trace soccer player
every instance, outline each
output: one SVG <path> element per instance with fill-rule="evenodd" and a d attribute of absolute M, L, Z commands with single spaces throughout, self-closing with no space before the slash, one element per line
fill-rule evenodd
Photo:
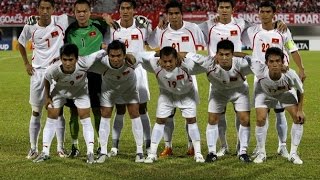
<path fill-rule="evenodd" d="M 265 1 L 260 3 L 259 8 L 259 17 L 262 23 L 258 25 L 252 26 L 247 29 L 244 34 L 244 41 L 248 47 L 252 47 L 253 50 L 252 55 L 253 59 L 257 59 L 262 61 L 264 64 L 266 51 L 270 47 L 277 47 L 283 50 L 285 56 L 284 59 L 286 65 L 288 66 L 289 62 L 289 56 L 287 52 L 290 52 L 299 70 L 299 75 L 302 81 L 305 79 L 304 67 L 303 66 L 300 54 L 299 55 L 298 49 L 293 40 L 289 29 L 284 32 L 280 32 L 274 28 L 273 21 L 274 16 L 276 12 L 276 8 L 275 4 L 269 1 Z M 276 114 L 276 127 L 278 134 L 279 143 L 277 153 L 287 159 L 289 155 L 286 147 L 287 133 L 287 121 L 285 115 L 284 108 L 276 106 L 274 110 Z M 256 87 L 258 82 L 258 78 L 255 78 L 254 88 Z M 255 156 L 259 153 L 255 149 L 254 156 Z M 268 120 L 266 125 L 268 127 Z"/>
<path fill-rule="evenodd" d="M 116 21 L 119 25 L 119 29 L 112 29 L 110 33 L 110 37 L 107 38 L 108 44 L 114 40 L 118 40 L 124 43 L 126 47 L 126 52 L 131 53 L 135 53 L 139 52 L 144 51 L 145 42 L 151 29 L 151 26 L 142 27 L 140 23 L 133 16 L 135 12 L 136 4 L 136 0 L 120 0 L 119 5 L 120 19 Z M 137 85 L 139 93 L 139 111 L 142 123 L 146 149 L 147 151 L 150 147 L 151 137 L 150 123 L 149 116 L 147 110 L 147 103 L 150 99 L 149 89 L 146 71 L 139 64 L 135 70 L 136 75 L 138 83 Z M 117 111 L 114 119 L 114 123 L 112 131 L 112 141 L 113 141 L 111 150 L 109 154 L 111 156 L 115 156 L 118 154 L 120 133 L 123 127 L 124 115 L 126 111 L 124 104 L 116 104 Z"/>
<path fill-rule="evenodd" d="M 291 130 L 291 148 L 288 160 L 296 164 L 302 164 L 303 162 L 298 155 L 297 150 L 301 140 L 303 132 L 303 125 L 305 120 L 305 116 L 303 110 L 304 91 L 302 82 L 294 70 L 290 69 L 284 73 L 283 70 L 285 63 L 283 50 L 277 47 L 271 47 L 266 50 L 265 58 L 266 62 L 261 62 L 260 60 L 252 59 L 251 61 L 252 70 L 257 78 L 258 82 L 255 89 L 255 97 L 256 119 L 257 117 L 255 136 L 256 134 L 257 145 L 259 154 L 257 156 L 254 160 L 255 163 L 263 163 L 266 159 L 266 151 L 265 147 L 267 131 L 266 123 L 269 110 L 279 105 L 284 107 L 290 114 L 293 120 L 293 124 Z"/>
<path fill-rule="evenodd" d="M 136 151 L 136 157 L 135 162 L 144 162 L 143 151 L 143 128 L 139 113 L 139 96 L 137 86 L 137 81 L 135 72 L 135 66 L 130 66 L 125 63 L 126 59 L 126 48 L 125 44 L 117 40 L 115 40 L 108 45 L 107 51 L 108 55 L 102 61 L 106 68 L 103 71 L 102 76 L 101 99 L 101 121 L 100 126 L 99 133 L 101 148 L 101 152 L 98 157 L 97 163 L 102 163 L 105 161 L 107 154 L 107 147 L 108 139 L 110 131 L 110 121 L 112 113 L 113 108 L 116 103 L 126 106 L 132 123 L 132 130 L 136 143 L 137 148 Z"/>
<path fill-rule="evenodd" d="M 205 162 L 201 153 L 199 128 L 198 127 L 196 117 L 196 105 L 197 105 L 194 85 L 190 73 L 193 73 L 193 70 L 188 69 L 188 54 L 182 65 L 180 65 L 182 60 L 178 56 L 177 50 L 170 46 L 165 46 L 160 51 L 160 59 L 154 59 L 155 53 L 150 52 L 138 55 L 137 57 L 141 57 L 143 67 L 155 74 L 159 85 L 160 91 L 157 108 L 157 118 L 152 133 L 151 144 L 151 148 L 147 158 L 146 157 L 145 163 L 153 163 L 157 158 L 157 149 L 164 132 L 164 127 L 168 117 L 170 116 L 175 108 L 179 108 L 182 112 L 182 116 L 187 120 L 189 134 L 193 144 L 195 153 L 194 158 L 196 162 Z M 189 55 L 193 56 L 194 54 Z"/>
<path fill-rule="evenodd" d="M 251 74 L 252 72 L 247 61 L 246 61 L 241 58 L 233 57 L 234 51 L 234 46 L 232 42 L 228 40 L 222 40 L 217 45 L 217 52 L 215 58 L 215 64 L 205 67 L 205 71 L 207 74 L 208 79 L 212 85 L 209 97 L 208 113 L 209 115 L 206 133 L 208 149 L 208 154 L 206 158 L 206 162 L 213 162 L 217 160 L 216 149 L 216 145 L 218 137 L 218 123 L 221 115 L 224 111 L 228 102 L 232 102 L 237 115 L 240 121 L 239 135 L 240 147 L 238 154 L 241 161 L 247 162 L 251 162 L 251 161 L 247 153 L 248 144 L 250 135 L 250 110 L 249 91 L 248 84 L 246 80 L 246 75 Z"/>
<path fill-rule="evenodd" d="M 19 37 L 19 50 L 24 62 L 27 73 L 31 76 L 30 81 L 30 102 L 32 109 L 32 113 L 29 128 L 29 132 L 31 148 L 27 156 L 28 159 L 34 159 L 38 154 L 38 141 L 41 125 L 40 126 L 42 107 L 43 107 L 45 98 L 44 93 L 44 73 L 52 59 L 59 57 L 59 49 L 63 44 L 64 32 L 68 25 L 68 18 L 66 15 L 58 16 L 51 16 L 54 12 L 54 0 L 39 0 L 37 6 L 39 15 L 39 19 L 37 23 L 33 25 L 25 25 L 22 32 Z M 57 142 L 57 151 L 60 157 L 65 157 L 66 154 L 63 147 L 65 128 L 65 120 L 61 114 L 56 122 Z M 26 51 L 26 42 L 31 39 L 33 48 L 32 63 L 31 65 L 29 62 Z"/>
<path fill-rule="evenodd" d="M 90 3 L 86 0 L 77 0 L 74 4 L 74 11 L 76 22 L 71 23 L 67 29 L 65 33 L 65 42 L 70 43 L 76 44 L 79 49 L 79 56 L 85 56 L 97 51 L 101 49 L 103 42 L 105 34 L 109 31 L 109 27 L 106 22 L 98 20 L 90 20 L 91 12 L 91 8 Z M 88 86 L 91 106 L 94 117 L 94 123 L 96 132 L 99 133 L 100 118 L 101 118 L 99 97 L 101 88 L 101 75 L 93 72 L 88 72 L 87 79 L 88 77 Z M 70 131 L 72 139 L 72 147 L 70 152 L 69 157 L 74 157 L 78 156 L 79 152 L 78 141 L 79 128 L 77 108 L 71 100 L 68 100 L 66 105 L 70 107 L 71 116 L 70 117 Z"/>
<path fill-rule="evenodd" d="M 104 49 L 90 55 L 78 59 L 78 49 L 76 45 L 72 44 L 66 44 L 60 48 L 60 60 L 49 66 L 45 74 L 45 78 L 44 82 L 45 86 L 46 103 L 46 107 L 48 110 L 48 115 L 44 129 L 43 136 L 43 152 L 32 162 L 41 162 L 50 159 L 49 153 L 50 151 L 50 147 L 55 131 L 55 124 L 64 104 L 66 103 L 66 99 L 73 99 L 77 107 L 80 118 L 80 121 L 83 127 L 83 136 L 85 140 L 87 148 L 87 163 L 91 164 L 94 163 L 93 146 L 94 148 L 94 132 L 90 116 L 90 101 L 88 93 L 87 75 L 87 71 L 95 61 L 99 60 L 107 54 Z"/>
<path fill-rule="evenodd" d="M 179 52 L 189 52 L 196 53 L 197 47 L 202 46 L 202 47 L 206 46 L 206 42 L 203 34 L 200 28 L 194 23 L 183 21 L 182 15 L 182 3 L 175 0 L 172 0 L 167 3 L 165 8 L 168 18 L 169 23 L 166 28 L 163 29 L 159 26 L 166 23 L 163 20 L 159 22 L 158 26 L 150 35 L 148 39 L 148 44 L 153 48 L 162 48 L 166 46 L 170 46 L 174 48 Z M 169 116 L 165 125 L 164 137 L 165 145 L 165 149 L 160 153 L 160 157 L 164 157 L 172 155 L 172 139 L 174 128 L 174 119 L 173 121 L 174 111 L 173 114 Z M 191 139 L 188 134 L 188 149 L 187 154 L 193 156 L 194 152 Z M 198 95 L 198 91 L 196 77 L 192 75 L 193 82 L 195 86 L 197 102 L 199 98 Z M 186 123 L 186 130 L 188 133 L 188 126 Z"/>

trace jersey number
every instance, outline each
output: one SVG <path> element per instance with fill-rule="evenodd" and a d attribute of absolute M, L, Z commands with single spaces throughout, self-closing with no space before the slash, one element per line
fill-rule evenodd
<path fill-rule="evenodd" d="M 172 48 L 176 49 L 179 53 L 180 51 L 180 44 L 178 43 L 172 43 Z"/>
<path fill-rule="evenodd" d="M 266 52 L 266 50 L 271 46 L 267 43 L 268 44 L 262 43 L 262 44 L 262 52 Z"/>
<path fill-rule="evenodd" d="M 45 39 L 45 40 L 47 43 L 48 48 L 50 48 L 50 40 L 49 39 Z"/>
<path fill-rule="evenodd" d="M 175 82 L 177 81 L 168 81 L 168 84 L 170 88 L 173 87 L 171 88 L 176 88 L 177 83 Z"/>

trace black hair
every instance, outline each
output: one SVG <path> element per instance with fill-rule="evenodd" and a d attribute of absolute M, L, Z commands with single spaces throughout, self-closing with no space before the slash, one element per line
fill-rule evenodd
<path fill-rule="evenodd" d="M 228 40 L 223 40 L 219 42 L 218 41 L 217 47 L 217 51 L 218 53 L 219 49 L 231 50 L 232 54 L 234 51 L 234 45 L 232 41 Z"/>
<path fill-rule="evenodd" d="M 134 9 L 135 9 L 137 5 L 135 0 L 119 0 L 119 4 L 118 2 L 120 8 L 120 5 L 124 2 L 131 3 L 131 4 L 133 8 Z"/>
<path fill-rule="evenodd" d="M 44 2 L 49 2 L 52 6 L 53 8 L 55 5 L 55 0 L 38 0 L 37 5 L 37 7 L 40 7 L 40 3 L 43 1 Z"/>
<path fill-rule="evenodd" d="M 179 9 L 182 14 L 182 3 L 176 0 L 171 0 L 166 4 L 165 9 L 167 13 L 169 9 L 172 8 L 179 8 Z"/>
<path fill-rule="evenodd" d="M 271 7 L 274 13 L 276 12 L 276 6 L 273 2 L 266 0 L 268 1 L 263 1 L 259 4 L 258 8 L 259 10 L 263 7 Z"/>
<path fill-rule="evenodd" d="M 89 1 L 85 0 L 78 0 L 74 3 L 74 7 L 78 4 L 87 4 L 90 9 L 91 7 L 91 5 Z"/>
<path fill-rule="evenodd" d="M 170 46 L 167 46 L 163 47 L 160 51 L 160 58 L 163 58 L 161 57 L 166 56 L 173 55 L 174 58 L 178 58 L 178 54 L 175 48 L 174 48 Z"/>
<path fill-rule="evenodd" d="M 78 58 L 79 50 L 77 46 L 74 44 L 67 43 L 63 45 L 60 49 L 60 56 L 61 58 L 64 54 L 65 55 L 69 56 L 74 55 L 77 60 Z"/>
<path fill-rule="evenodd" d="M 220 3 L 223 2 L 230 3 L 233 9 L 235 7 L 235 3 L 234 0 L 217 0 L 217 5 L 218 7 Z"/>
<path fill-rule="evenodd" d="M 270 55 L 276 55 L 281 57 L 282 63 L 284 63 L 284 55 L 283 50 L 277 47 L 271 47 L 266 50 L 265 59 L 267 64 Z"/>
<path fill-rule="evenodd" d="M 125 44 L 119 41 L 119 40 L 115 40 L 113 41 L 108 45 L 107 50 L 108 55 L 111 49 L 112 50 L 116 50 L 121 49 L 124 54 L 126 54 L 126 48 Z"/>

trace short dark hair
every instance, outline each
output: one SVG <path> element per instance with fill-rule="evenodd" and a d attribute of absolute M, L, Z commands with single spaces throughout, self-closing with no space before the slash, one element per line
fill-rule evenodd
<path fill-rule="evenodd" d="M 223 40 L 219 42 L 218 41 L 217 48 L 217 53 L 220 49 L 231 50 L 232 54 L 234 51 L 234 45 L 232 41 L 228 40 Z"/>
<path fill-rule="evenodd" d="M 124 2 L 131 3 L 132 7 L 135 9 L 137 5 L 135 0 L 119 0 L 119 4 L 118 2 L 120 8 L 120 5 Z"/>
<path fill-rule="evenodd" d="M 182 3 L 176 0 L 171 0 L 166 4 L 165 9 L 167 13 L 169 9 L 172 8 L 179 8 L 179 9 L 182 14 Z"/>
<path fill-rule="evenodd" d="M 78 0 L 74 3 L 74 7 L 78 4 L 86 4 L 90 7 L 88 8 L 91 8 L 91 5 L 89 1 L 85 0 Z"/>
<path fill-rule="evenodd" d="M 79 50 L 77 46 L 74 44 L 67 43 L 63 45 L 60 49 L 60 56 L 61 58 L 64 54 L 65 55 L 69 56 L 74 55 L 77 60 L 78 58 Z"/>
<path fill-rule="evenodd" d="M 121 49 L 125 55 L 126 53 L 126 48 L 125 44 L 119 41 L 119 40 L 115 40 L 113 41 L 108 45 L 107 50 L 108 55 L 110 52 L 110 50 L 116 50 Z"/>
<path fill-rule="evenodd" d="M 174 58 L 178 58 L 178 54 L 175 48 L 174 48 L 170 46 L 167 46 L 163 47 L 160 51 L 160 58 L 163 58 L 161 57 L 166 56 L 173 55 Z"/>
<path fill-rule="evenodd" d="M 259 4 L 258 8 L 259 10 L 263 7 L 271 7 L 274 13 L 275 11 L 276 13 L 276 6 L 273 2 L 266 0 L 268 1 L 263 1 Z"/>
<path fill-rule="evenodd" d="M 265 61 L 267 64 L 269 56 L 272 55 L 276 55 L 281 57 L 282 63 L 284 63 L 284 55 L 283 50 L 277 47 L 271 47 L 266 50 L 265 59 L 267 61 Z"/>
<path fill-rule="evenodd" d="M 223 2 L 230 3 L 233 9 L 235 7 L 235 3 L 234 0 L 217 0 L 217 8 L 221 2 Z"/>
<path fill-rule="evenodd" d="M 43 1 L 44 2 L 49 2 L 52 6 L 53 8 L 55 5 L 55 0 L 38 0 L 37 5 L 37 7 L 39 7 L 41 2 Z"/>

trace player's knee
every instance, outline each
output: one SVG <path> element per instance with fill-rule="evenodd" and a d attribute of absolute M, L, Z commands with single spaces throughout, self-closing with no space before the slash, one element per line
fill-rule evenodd
<path fill-rule="evenodd" d="M 126 111 L 126 106 L 124 105 L 118 105 L 117 103 L 116 108 L 116 110 L 118 115 L 124 115 Z"/>
<path fill-rule="evenodd" d="M 112 114 L 112 108 L 102 107 L 101 108 L 101 117 L 106 118 L 110 118 Z"/>
<path fill-rule="evenodd" d="M 266 118 L 262 117 L 257 117 L 256 124 L 256 125 L 260 127 L 264 126 L 266 122 Z"/>
<path fill-rule="evenodd" d="M 81 109 L 78 109 L 78 114 L 80 118 L 80 119 L 84 119 L 90 117 L 90 108 L 85 108 Z"/>
<path fill-rule="evenodd" d="M 196 117 L 192 117 L 194 118 L 186 118 L 187 124 L 192 124 L 196 123 Z"/>
<path fill-rule="evenodd" d="M 274 109 L 275 114 L 276 113 L 279 113 L 284 112 L 285 109 L 283 108 L 279 109 Z"/>
<path fill-rule="evenodd" d="M 208 124 L 213 125 L 215 125 L 219 123 L 219 120 L 220 114 L 217 114 L 209 113 L 208 120 Z"/>
<path fill-rule="evenodd" d="M 156 121 L 157 124 L 165 124 L 166 122 L 166 118 L 157 118 Z"/>
<path fill-rule="evenodd" d="M 42 110 L 42 106 L 32 106 L 32 115 L 35 116 L 40 116 Z"/>

